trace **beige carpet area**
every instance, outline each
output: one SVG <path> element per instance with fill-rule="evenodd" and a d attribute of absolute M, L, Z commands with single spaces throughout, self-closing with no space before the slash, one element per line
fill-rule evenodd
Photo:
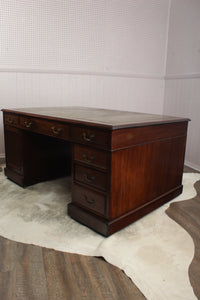
<path fill-rule="evenodd" d="M 41 183 L 24 189 L 6 179 L 2 171 L 0 174 L 0 235 L 15 241 L 37 245 L 67 252 L 76 253 L 93 256 L 102 256 L 106 260 L 122 269 L 134 282 L 146 297 L 151 300 L 174 299 L 188 299 L 196 299 L 189 281 L 188 272 L 188 268 L 193 257 L 194 251 L 194 247 L 192 239 L 186 231 L 166 215 L 165 210 L 169 207 L 169 203 L 163 206 L 117 233 L 107 238 L 105 238 L 84 226 L 71 219 L 67 214 L 67 205 L 70 201 L 71 197 L 71 178 L 65 178 L 49 182 Z M 184 191 L 180 196 L 171 201 L 181 201 L 194 197 L 196 194 L 193 184 L 200 179 L 200 174 L 190 173 L 185 173 L 183 179 Z"/>

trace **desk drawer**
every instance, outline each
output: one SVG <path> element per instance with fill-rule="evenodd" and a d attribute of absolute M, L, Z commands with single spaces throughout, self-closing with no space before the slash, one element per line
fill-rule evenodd
<path fill-rule="evenodd" d="M 97 188 L 102 190 L 106 190 L 107 180 L 107 178 L 106 173 L 105 173 L 95 170 L 81 166 L 77 165 L 75 165 L 74 168 L 74 179 L 80 182 Z"/>
<path fill-rule="evenodd" d="M 7 125 L 18 125 L 19 121 L 19 116 L 14 114 L 6 113 L 4 113 L 4 123 Z"/>
<path fill-rule="evenodd" d="M 75 141 L 90 145 L 91 144 L 95 145 L 95 144 L 100 146 L 103 148 L 107 148 L 109 145 L 109 132 L 103 131 L 96 129 L 91 128 L 89 127 L 85 127 L 71 126 L 70 131 L 70 136 L 73 141 Z"/>
<path fill-rule="evenodd" d="M 104 215 L 105 215 L 106 197 L 105 195 L 98 193 L 82 187 L 78 185 L 74 185 L 73 187 L 72 196 L 72 201 L 83 207 L 93 211 L 99 214 Z"/>
<path fill-rule="evenodd" d="M 84 146 L 78 145 L 74 145 L 74 159 L 77 161 L 83 162 L 88 164 L 89 165 L 97 167 L 104 169 L 107 169 L 107 165 L 108 155 L 106 152 L 97 150 L 93 148 L 91 148 Z"/>
<path fill-rule="evenodd" d="M 33 117 L 27 117 L 21 116 L 20 119 L 20 126 L 24 129 L 43 134 L 59 138 L 68 139 L 69 137 L 69 128 L 68 124 L 65 124 L 53 121 L 40 119 L 37 119 Z"/>

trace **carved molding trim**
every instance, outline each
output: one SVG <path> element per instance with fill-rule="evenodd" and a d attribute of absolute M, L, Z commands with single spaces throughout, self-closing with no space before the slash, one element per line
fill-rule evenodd
<path fill-rule="evenodd" d="M 75 70 L 69 70 L 49 69 L 43 69 L 23 68 L 0 68 L 0 73 L 12 72 L 13 73 L 37 73 L 56 74 L 62 74 L 77 75 L 96 76 L 115 77 L 122 77 L 133 78 L 152 79 L 157 79 L 162 80 L 164 79 L 164 75 L 154 74 L 155 73 L 150 74 L 146 74 L 123 72 L 108 72 L 101 71 Z"/>

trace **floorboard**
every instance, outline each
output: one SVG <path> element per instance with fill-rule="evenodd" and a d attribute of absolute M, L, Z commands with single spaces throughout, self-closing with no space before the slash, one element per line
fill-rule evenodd
<path fill-rule="evenodd" d="M 73 300 L 95 300 L 119 300 L 123 299 L 130 300 L 142 300 L 146 299 L 143 295 L 130 279 L 125 275 L 123 271 L 99 258 L 61 252 L 32 245 L 28 245 L 13 241 L 0 237 L 0 299 L 5 300 L 47 300 L 62 300 L 66 299 Z M 179 202 L 181 206 L 177 205 L 168 209 L 167 214 L 187 230 L 191 235 L 195 244 L 195 255 L 189 269 L 189 277 L 195 293 L 200 298 L 200 289 L 198 285 L 200 281 L 199 261 L 200 259 L 200 238 L 199 234 L 200 230 L 199 218 L 200 200 L 200 181 L 195 186 L 198 192 L 198 196 L 190 200 Z M 192 172 L 195 170 L 185 167 L 184 172 Z"/>
<path fill-rule="evenodd" d="M 16 242 L 0 237 L 0 299 L 7 300 L 13 300 L 17 299 L 24 300 L 30 299 L 31 300 L 62 300 L 66 299 L 73 300 L 92 300 L 96 299 L 103 300 L 119 300 L 123 299 L 132 300 L 142 300 L 146 299 L 134 284 L 121 270 L 99 258 L 61 252 L 32 245 L 27 245 L 22 243 Z"/>

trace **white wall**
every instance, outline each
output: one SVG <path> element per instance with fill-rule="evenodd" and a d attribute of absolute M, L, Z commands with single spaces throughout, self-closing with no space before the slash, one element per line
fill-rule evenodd
<path fill-rule="evenodd" d="M 163 0 L 159 1 L 153 0 L 76 0 L 59 0 L 55 1 L 47 0 L 14 0 L 12 1 L 1 1 L 1 30 L 0 41 L 1 49 L 0 64 L 1 68 L 34 69 L 81 72 L 102 73 L 110 74 L 117 73 L 121 75 L 134 74 L 138 74 L 148 76 L 163 76 L 163 61 L 165 54 L 166 29 L 168 1 Z"/>
<path fill-rule="evenodd" d="M 186 152 L 186 164 L 199 170 L 200 170 L 200 0 L 172 0 L 171 5 L 168 41 L 166 76 L 165 92 L 164 113 L 174 115 L 188 117 L 191 119 L 189 126 L 187 147 Z"/>
<path fill-rule="evenodd" d="M 0 108 L 35 106 L 79 105 L 149 112 L 162 113 L 164 98 L 164 80 L 166 48 L 166 40 L 168 20 L 168 9 L 169 1 L 163 0 L 75 0 L 59 0 L 55 1 L 45 0 L 14 0 L 12 1 L 0 1 L 0 17 L 1 21 L 0 42 Z M 4 153 L 2 129 L 2 120 L 0 120 L 0 153 Z"/>

